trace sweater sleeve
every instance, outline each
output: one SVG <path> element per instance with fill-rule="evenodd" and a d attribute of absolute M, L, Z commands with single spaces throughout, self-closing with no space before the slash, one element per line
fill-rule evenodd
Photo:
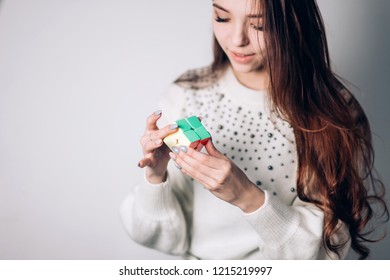
<path fill-rule="evenodd" d="M 126 230 L 132 239 L 141 245 L 161 251 L 165 253 L 176 255 L 184 255 L 188 249 L 189 243 L 189 231 L 191 206 L 191 191 L 189 182 L 183 177 L 174 176 L 174 170 L 170 168 L 167 179 L 164 183 L 158 184 L 150 184 L 145 179 L 143 183 L 135 186 L 123 202 L 121 208 L 121 217 Z M 187 188 L 187 192 L 180 191 L 179 188 L 183 189 Z"/>
<path fill-rule="evenodd" d="M 339 257 L 334 254 L 327 253 L 324 248 L 322 239 L 323 227 L 323 213 L 318 207 L 311 203 L 307 203 L 302 201 L 297 197 L 291 206 L 286 205 L 276 197 L 271 195 L 265 190 L 265 201 L 264 205 L 252 213 L 244 214 L 247 220 L 259 234 L 261 241 L 260 249 L 266 259 L 336 259 Z M 340 258 L 345 258 L 349 249 L 349 237 L 348 230 L 344 224 L 340 224 L 338 233 L 332 238 L 332 242 L 338 243 L 348 241 L 341 252 Z"/>
<path fill-rule="evenodd" d="M 192 195 L 191 182 L 189 178 L 182 175 L 170 162 L 168 165 L 168 175 L 166 181 L 160 184 L 151 184 L 144 178 L 138 185 L 134 186 L 123 202 L 120 209 L 120 213 L 122 221 L 127 232 L 134 241 L 144 246 L 158 250 L 168 254 L 179 255 L 185 254 L 189 246 L 189 238 L 191 213 L 192 209 Z M 174 84 L 165 92 L 160 101 L 160 108 L 163 113 L 162 117 L 159 122 L 159 126 L 162 127 L 178 119 L 184 97 L 179 87 Z"/>

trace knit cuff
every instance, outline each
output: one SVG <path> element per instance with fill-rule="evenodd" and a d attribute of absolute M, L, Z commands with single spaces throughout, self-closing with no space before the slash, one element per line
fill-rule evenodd
<path fill-rule="evenodd" d="M 163 219 L 164 214 L 168 208 L 173 207 L 173 194 L 171 190 L 170 183 L 169 173 L 168 173 L 166 181 L 159 184 L 154 184 L 150 183 L 144 178 L 143 184 L 136 187 L 135 190 L 135 203 L 137 208 L 142 210 L 150 219 L 159 220 Z"/>
<path fill-rule="evenodd" d="M 293 210 L 293 208 L 284 204 L 279 199 L 265 191 L 265 203 L 258 209 L 251 213 L 244 213 L 244 215 L 247 220 L 255 229 L 264 243 L 273 248 L 281 248 L 293 237 L 297 230 L 299 225 L 299 214 Z"/>

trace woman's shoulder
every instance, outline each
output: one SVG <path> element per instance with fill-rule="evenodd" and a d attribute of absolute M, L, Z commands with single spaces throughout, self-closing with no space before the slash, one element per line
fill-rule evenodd
<path fill-rule="evenodd" d="M 222 71 L 214 71 L 210 65 L 205 67 L 191 69 L 185 72 L 177 78 L 174 82 L 174 84 L 180 87 L 187 89 L 203 89 L 212 86 L 219 80 L 222 75 Z"/>

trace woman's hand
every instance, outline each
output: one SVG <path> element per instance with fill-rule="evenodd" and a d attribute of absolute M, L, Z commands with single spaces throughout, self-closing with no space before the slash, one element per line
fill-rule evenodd
<path fill-rule="evenodd" d="M 138 166 L 142 168 L 147 167 L 146 174 L 146 178 L 150 183 L 157 184 L 165 181 L 167 172 L 167 166 L 170 158 L 169 155 L 169 148 L 164 144 L 163 139 L 168 135 L 176 131 L 178 127 L 177 124 L 168 125 L 161 129 L 158 128 L 157 123 L 158 119 L 161 117 L 162 113 L 160 110 L 155 112 L 147 118 L 145 133 L 140 140 L 144 157 L 139 161 Z"/>
<path fill-rule="evenodd" d="M 256 210 L 264 204 L 264 192 L 249 180 L 243 171 L 228 158 L 217 150 L 210 140 L 205 146 L 208 154 L 197 151 L 191 148 L 182 146 L 173 148 L 174 152 L 169 154 L 171 158 L 175 161 L 176 165 L 183 173 L 188 175 L 201 184 L 212 193 L 219 198 L 238 207 L 243 211 L 248 213 Z"/>

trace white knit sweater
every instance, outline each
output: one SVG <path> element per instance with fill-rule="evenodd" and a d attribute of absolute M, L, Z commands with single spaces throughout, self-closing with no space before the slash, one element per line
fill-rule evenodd
<path fill-rule="evenodd" d="M 130 236 L 138 243 L 170 254 L 181 255 L 188 258 L 209 259 L 327 259 L 336 257 L 327 255 L 322 245 L 323 217 L 322 211 L 312 204 L 302 202 L 297 196 L 296 190 L 297 156 L 293 130 L 289 124 L 274 115 L 269 108 L 265 92 L 248 89 L 239 83 L 229 67 L 221 77 L 212 76 L 206 68 L 187 72 L 182 78 L 183 81 L 172 84 L 163 97 L 161 104 L 163 115 L 160 126 L 172 123 L 179 119 L 193 115 L 202 116 L 202 122 L 211 134 L 214 145 L 244 171 L 250 180 L 265 192 L 265 204 L 253 213 L 244 213 L 238 208 L 216 197 L 194 180 L 184 175 L 170 163 L 166 182 L 158 185 L 152 185 L 145 180 L 134 188 L 124 201 L 121 210 L 122 220 Z M 347 229 L 343 226 L 338 235 L 334 237 L 334 243 L 348 238 Z M 342 259 L 346 256 L 349 246 L 342 251 Z"/>

